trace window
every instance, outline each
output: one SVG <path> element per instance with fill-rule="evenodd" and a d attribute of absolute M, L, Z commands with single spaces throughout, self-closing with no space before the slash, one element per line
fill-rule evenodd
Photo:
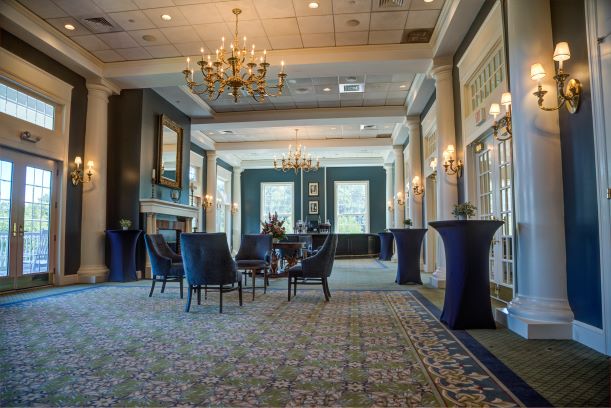
<path fill-rule="evenodd" d="M 474 112 L 483 105 L 486 99 L 504 80 L 504 67 L 503 48 L 499 46 L 492 54 L 480 70 L 478 71 L 467 85 L 471 102 L 470 107 L 470 113 Z"/>
<path fill-rule="evenodd" d="M 285 219 L 285 224 L 284 225 L 287 233 L 293 233 L 294 217 L 294 184 L 277 182 L 278 183 L 261 183 L 261 221 L 265 220 L 268 216 L 268 214 L 277 212 L 279 219 Z"/>
<path fill-rule="evenodd" d="M 54 130 L 54 118 L 55 110 L 54 106 L 11 87 L 0 82 L 0 112 L 40 126 L 50 130 Z"/>
<path fill-rule="evenodd" d="M 341 233 L 369 233 L 369 185 L 368 181 L 351 181 L 349 182 L 335 182 L 335 216 L 336 232 Z"/>

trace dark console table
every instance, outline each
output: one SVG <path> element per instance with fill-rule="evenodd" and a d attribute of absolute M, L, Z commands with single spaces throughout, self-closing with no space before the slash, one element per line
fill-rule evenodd
<path fill-rule="evenodd" d="M 387 261 L 391 260 L 393 253 L 393 234 L 390 232 L 380 232 L 378 234 L 380 238 L 380 252 L 379 259 L 382 260 Z"/>
<path fill-rule="evenodd" d="M 422 284 L 420 273 L 420 256 L 423 239 L 428 229 L 390 229 L 396 240 L 398 263 L 397 274 L 395 282 L 399 284 Z"/>
<path fill-rule="evenodd" d="M 143 231 L 137 230 L 107 230 L 106 233 L 110 242 L 110 260 L 108 281 L 115 282 L 124 282 L 137 280 L 136 271 L 136 248 L 138 239 Z"/>
<path fill-rule="evenodd" d="M 336 251 L 336 257 L 357 257 L 361 256 L 374 257 L 380 253 L 380 238 L 378 234 L 360 233 L 355 233 L 351 234 L 338 234 L 338 245 Z M 322 246 L 328 234 L 287 234 L 285 241 L 294 242 L 299 241 L 299 236 L 311 236 L 312 249 L 316 249 Z"/>
<path fill-rule="evenodd" d="M 490 296 L 489 277 L 489 256 L 490 244 L 497 229 L 503 225 L 503 221 L 473 220 L 432 221 L 428 224 L 440 233 L 445 247 L 446 269 L 447 278 L 444 305 L 440 320 L 448 325 L 449 329 L 492 329 L 496 328 L 492 313 Z"/>

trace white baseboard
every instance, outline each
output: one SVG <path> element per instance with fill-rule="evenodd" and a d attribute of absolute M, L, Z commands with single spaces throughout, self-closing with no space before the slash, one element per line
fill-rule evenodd
<path fill-rule="evenodd" d="M 579 321 L 575 320 L 574 319 L 573 324 L 572 332 L 574 340 L 591 348 L 601 353 L 605 354 L 605 339 L 603 330 Z"/>

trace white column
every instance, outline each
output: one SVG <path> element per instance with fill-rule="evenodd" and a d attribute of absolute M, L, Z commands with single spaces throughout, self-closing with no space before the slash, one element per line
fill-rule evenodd
<path fill-rule="evenodd" d="M 233 214 L 233 251 L 236 252 L 239 248 L 241 241 L 241 212 L 242 208 L 241 195 L 241 174 L 244 168 L 238 167 L 234 167 L 233 177 L 234 189 L 234 202 L 238 204 L 239 211 Z"/>
<path fill-rule="evenodd" d="M 554 47 L 552 36 L 550 8 L 549 2 L 535 2 L 528 0 L 513 0 L 508 3 L 508 32 L 510 79 L 513 104 L 513 124 L 516 239 L 516 296 L 508 306 L 507 324 L 510 329 L 527 338 L 571 338 L 573 314 L 567 299 L 567 290 L 563 194 L 558 111 L 546 112 L 538 109 L 536 97 L 532 95 L 537 85 L 530 77 L 530 65 L 537 62 L 542 63 L 547 73 L 543 86 L 549 92 L 545 98 L 548 105 L 556 104 L 552 54 Z"/>
<path fill-rule="evenodd" d="M 401 196 L 401 200 L 405 200 L 405 195 L 404 188 L 405 190 L 404 172 L 403 145 L 394 145 L 393 149 L 395 161 L 395 197 Z M 403 228 L 404 214 L 404 209 L 405 205 L 401 205 L 400 206 L 396 199 L 394 203 L 395 208 L 394 213 L 394 224 L 395 228 Z"/>
<path fill-rule="evenodd" d="M 211 208 L 207 209 L 205 213 L 206 217 L 206 232 L 216 232 L 216 206 L 217 174 L 217 165 L 216 160 L 217 156 L 216 151 L 206 151 L 207 165 L 207 182 L 206 186 L 207 194 L 213 197 L 213 204 Z"/>
<path fill-rule="evenodd" d="M 83 168 L 90 159 L 94 162 L 94 175 L 91 182 L 83 185 L 81 245 L 81 265 L 78 271 L 79 281 L 83 283 L 93 283 L 106 281 L 108 270 L 105 264 L 106 199 L 107 191 L 108 99 L 112 91 L 103 85 L 93 84 L 87 84 L 88 92 L 85 143 L 85 150 L 83 156 Z"/>
<path fill-rule="evenodd" d="M 432 76 L 435 80 L 436 92 L 437 154 L 437 177 L 436 181 L 437 195 L 437 220 L 446 220 L 454 218 L 451 214 L 453 207 L 457 202 L 458 196 L 456 175 L 449 176 L 445 174 L 443 166 L 443 152 L 449 144 L 456 146 L 453 93 L 452 74 L 452 65 L 440 65 L 433 68 L 431 72 Z M 436 258 L 437 267 L 432 277 L 431 284 L 436 287 L 445 287 L 446 271 L 445 251 L 441 239 L 437 235 L 437 243 Z"/>
<path fill-rule="evenodd" d="M 409 178 L 408 181 L 413 190 L 413 185 L 412 181 L 415 176 L 420 177 L 420 186 L 424 186 L 425 181 L 422 173 L 421 152 L 421 142 L 420 121 L 420 117 L 408 117 L 406 123 L 409 132 L 408 155 Z M 423 221 L 422 217 L 423 211 L 423 195 L 415 195 L 412 189 L 409 196 L 410 203 L 409 208 L 410 213 L 409 217 L 412 221 L 414 228 L 423 228 Z"/>
<path fill-rule="evenodd" d="M 394 190 L 393 183 L 392 164 L 387 163 L 383 165 L 386 172 L 386 228 L 388 229 L 393 228 L 394 225 L 393 220 L 393 212 L 388 209 L 388 202 L 393 203 L 393 198 Z"/>

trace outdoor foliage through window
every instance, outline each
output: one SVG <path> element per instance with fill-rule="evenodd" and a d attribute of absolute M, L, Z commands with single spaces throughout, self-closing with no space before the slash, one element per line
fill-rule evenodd
<path fill-rule="evenodd" d="M 365 233 L 369 232 L 369 207 L 368 186 L 368 182 L 336 182 L 336 193 L 335 197 L 336 203 L 336 229 L 338 233 Z"/>
<path fill-rule="evenodd" d="M 268 216 L 268 214 L 276 212 L 280 220 L 285 220 L 286 233 L 292 233 L 294 221 L 293 214 L 294 192 L 293 183 L 261 183 L 261 195 L 262 199 L 261 208 L 261 221 L 264 221 Z"/>

